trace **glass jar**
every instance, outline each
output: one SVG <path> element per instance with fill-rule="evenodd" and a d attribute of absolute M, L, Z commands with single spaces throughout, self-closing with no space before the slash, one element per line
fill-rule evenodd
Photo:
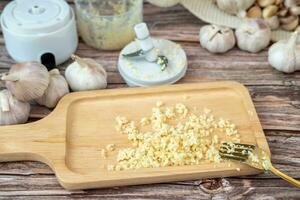
<path fill-rule="evenodd" d="M 118 50 L 122 48 L 130 42 L 135 39 L 134 26 L 143 21 L 143 0 L 75 0 L 76 5 L 76 9 L 78 28 L 80 35 L 86 44 L 93 47 L 98 49 L 109 50 Z"/>

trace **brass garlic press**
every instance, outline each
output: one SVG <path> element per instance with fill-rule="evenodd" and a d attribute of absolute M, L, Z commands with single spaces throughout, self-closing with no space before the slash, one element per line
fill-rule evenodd
<path fill-rule="evenodd" d="M 220 145 L 219 152 L 220 156 L 224 159 L 228 159 L 244 163 L 250 166 L 260 170 L 269 171 L 296 186 L 300 188 L 300 181 L 297 180 L 285 174 L 274 167 L 271 162 L 270 156 L 263 150 L 253 145 L 236 143 L 229 142 L 225 142 Z"/>

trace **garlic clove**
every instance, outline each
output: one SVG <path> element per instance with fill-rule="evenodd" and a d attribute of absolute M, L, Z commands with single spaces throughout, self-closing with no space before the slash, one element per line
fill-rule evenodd
<path fill-rule="evenodd" d="M 47 68 L 43 65 L 37 62 L 26 62 L 24 63 L 16 64 L 12 66 L 8 74 L 2 75 L 1 80 L 4 81 L 7 88 L 18 100 L 25 101 L 29 101 L 41 97 L 44 93 L 49 83 L 49 74 Z"/>
<path fill-rule="evenodd" d="M 259 6 L 255 6 L 251 8 L 250 8 L 247 13 L 247 17 L 250 18 L 260 18 L 262 15 L 262 10 Z"/>
<path fill-rule="evenodd" d="M 300 0 L 284 0 L 284 6 L 288 8 L 296 6 L 300 4 Z"/>
<path fill-rule="evenodd" d="M 30 104 L 26 102 L 23 102 L 18 100 L 13 96 L 9 90 L 5 89 L 1 91 L 0 92 L 0 125 L 9 125 L 25 123 L 28 119 L 30 112 Z"/>
<path fill-rule="evenodd" d="M 275 5 L 279 5 L 283 3 L 285 1 L 283 0 L 275 0 Z"/>
<path fill-rule="evenodd" d="M 50 76 L 50 81 L 48 87 L 42 97 L 36 99 L 36 102 L 41 105 L 43 105 L 49 108 L 54 108 L 62 97 L 69 93 L 69 87 L 67 82 L 63 76 L 60 73 L 58 69 L 54 69 L 49 72 Z"/>
<path fill-rule="evenodd" d="M 300 6 L 295 6 L 290 8 L 290 13 L 293 15 L 300 15 Z"/>
<path fill-rule="evenodd" d="M 281 8 L 277 13 L 278 16 L 281 17 L 285 17 L 287 15 L 289 10 L 286 8 Z"/>
<path fill-rule="evenodd" d="M 81 58 L 77 56 L 73 55 L 72 58 L 75 61 L 67 67 L 65 74 L 66 79 L 72 90 L 75 91 L 93 90 L 105 88 L 107 87 L 107 74 L 102 65 L 98 63 L 94 60 L 89 58 Z"/>
<path fill-rule="evenodd" d="M 276 0 L 257 0 L 258 5 L 261 7 L 267 7 L 267 6 L 275 4 Z"/>
<path fill-rule="evenodd" d="M 269 18 L 268 18 L 264 20 L 266 23 L 271 29 L 271 30 L 275 30 L 279 28 L 280 24 L 278 17 L 279 16 L 274 16 Z"/>
<path fill-rule="evenodd" d="M 263 20 L 259 19 L 250 19 L 245 21 L 241 26 L 237 28 L 235 33 L 237 40 L 237 44 L 240 49 L 243 50 L 254 53 L 258 52 L 265 48 L 269 45 L 271 38 L 271 31 L 269 27 Z"/>
<path fill-rule="evenodd" d="M 286 23 L 283 23 L 281 26 L 282 29 L 288 31 L 292 31 L 296 29 L 299 23 L 299 17 L 297 16 L 290 16 L 293 17 L 288 19 L 291 20 Z"/>
<path fill-rule="evenodd" d="M 278 11 L 278 6 L 274 5 L 271 5 L 267 6 L 267 7 L 263 9 L 262 14 L 262 15 L 264 19 L 269 18 L 276 15 Z"/>

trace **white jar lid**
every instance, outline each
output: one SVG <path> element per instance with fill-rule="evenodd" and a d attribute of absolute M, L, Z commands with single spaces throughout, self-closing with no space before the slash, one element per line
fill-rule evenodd
<path fill-rule="evenodd" d="M 181 46 L 171 41 L 162 39 L 157 39 L 153 38 L 153 42 L 155 47 L 159 50 L 159 55 L 163 55 L 167 57 L 169 62 L 167 68 L 163 71 L 161 71 L 161 67 L 157 64 L 146 61 L 143 57 L 137 58 L 128 58 L 121 55 L 126 54 L 134 52 L 140 49 L 137 41 L 132 42 L 125 47 L 121 52 L 119 57 L 118 68 L 120 73 L 129 86 L 149 86 L 171 84 L 176 82 L 184 76 L 187 69 L 187 60 L 186 55 L 184 51 Z"/>
<path fill-rule="evenodd" d="M 58 30 L 65 25 L 70 21 L 72 17 L 72 13 L 68 4 L 63 0 L 16 0 L 9 3 L 5 8 L 1 16 L 2 24 L 9 30 L 16 33 L 25 34 L 30 34 L 47 33 Z"/>

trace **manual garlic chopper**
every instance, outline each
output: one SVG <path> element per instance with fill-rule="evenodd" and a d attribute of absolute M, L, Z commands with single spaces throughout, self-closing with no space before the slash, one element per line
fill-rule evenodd
<path fill-rule="evenodd" d="M 120 53 L 118 64 L 118 70 L 123 78 L 129 86 L 150 86 L 172 84 L 180 80 L 185 75 L 187 68 L 187 58 L 184 51 L 180 45 L 165 39 L 152 38 L 146 24 L 144 23 L 139 23 L 134 28 L 137 37 L 136 40 L 128 44 Z"/>
<path fill-rule="evenodd" d="M 78 44 L 78 38 L 76 28 L 75 16 L 71 7 L 63 0 L 16 0 L 9 3 L 5 8 L 1 16 L 1 25 L 7 50 L 11 57 L 18 62 L 33 61 L 38 61 L 50 68 L 52 68 L 59 64 L 60 64 L 69 59 L 70 55 L 75 52 Z"/>

